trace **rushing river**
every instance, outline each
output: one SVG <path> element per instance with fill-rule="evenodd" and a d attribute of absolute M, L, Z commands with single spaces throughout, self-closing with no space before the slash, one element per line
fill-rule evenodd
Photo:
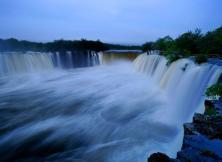
<path fill-rule="evenodd" d="M 177 151 L 181 148 L 183 132 L 182 124 L 190 120 L 195 111 L 199 112 L 203 111 L 204 92 L 207 87 L 217 81 L 221 73 L 221 69 L 216 66 L 206 64 L 198 66 L 189 60 L 179 60 L 168 67 L 166 64 L 166 59 L 157 55 L 148 56 L 145 54 L 137 57 L 134 62 L 126 61 L 117 62 L 110 65 L 103 65 L 85 68 L 69 69 L 63 69 L 55 68 L 49 57 L 44 55 L 41 59 L 37 58 L 31 59 L 35 68 L 31 71 L 24 71 L 23 63 L 15 66 L 23 67 L 22 73 L 18 73 L 12 62 L 10 66 L 4 60 L 0 60 L 2 66 L 9 70 L 1 72 L 0 83 L 0 161 L 5 162 L 21 161 L 24 162 L 55 162 L 140 162 L 145 161 L 150 154 L 154 152 L 165 152 L 171 156 L 175 156 Z M 44 63 L 46 70 L 42 70 L 42 60 Z M 35 59 L 39 61 L 35 65 Z M 13 69 L 12 73 L 9 69 Z M 35 70 L 40 64 L 40 67 Z"/>

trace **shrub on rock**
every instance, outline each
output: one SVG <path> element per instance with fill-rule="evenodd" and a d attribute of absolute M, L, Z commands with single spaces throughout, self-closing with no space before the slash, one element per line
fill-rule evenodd
<path fill-rule="evenodd" d="M 196 56 L 195 57 L 195 63 L 200 64 L 204 63 L 208 61 L 208 57 L 206 55 L 200 54 Z"/>

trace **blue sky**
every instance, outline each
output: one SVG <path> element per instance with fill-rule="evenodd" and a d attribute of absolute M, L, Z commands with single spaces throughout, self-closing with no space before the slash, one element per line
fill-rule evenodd
<path fill-rule="evenodd" d="M 168 35 L 175 37 L 182 33 L 196 28 L 200 28 L 205 32 L 216 28 L 222 26 L 222 0 L 0 0 L 0 38 L 8 38 L 13 37 L 19 39 L 24 39 L 34 41 L 51 41 L 57 39 L 76 39 L 85 38 L 94 40 L 99 39 L 106 42 L 119 43 L 137 44 L 158 39 L 160 37 Z"/>

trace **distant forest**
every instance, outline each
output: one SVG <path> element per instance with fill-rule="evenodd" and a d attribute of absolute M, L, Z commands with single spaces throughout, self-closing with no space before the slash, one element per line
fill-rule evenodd
<path fill-rule="evenodd" d="M 108 48 L 106 45 L 98 40 L 99 41 L 91 41 L 83 39 L 79 41 L 77 41 L 57 40 L 53 42 L 43 43 L 39 43 L 27 41 L 20 41 L 16 39 L 12 38 L 10 39 L 8 39 L 4 40 L 0 39 L 0 51 L 32 51 L 45 52 L 64 51 L 83 50 L 89 50 L 98 52 L 99 51 L 107 50 Z"/>
<path fill-rule="evenodd" d="M 114 49 L 130 50 L 141 49 L 141 46 L 133 46 L 119 45 L 104 43 L 98 40 L 96 41 L 86 40 L 86 39 L 70 41 L 66 40 L 57 40 L 53 42 L 43 43 L 32 42 L 23 40 L 24 41 L 20 41 L 16 39 L 12 38 L 8 39 L 0 39 L 0 51 L 4 52 L 15 51 L 27 51 L 46 52 L 65 51 L 73 51 L 77 50 L 82 51 L 93 51 L 97 52 L 102 51 Z"/>
<path fill-rule="evenodd" d="M 53 42 L 43 43 L 39 43 L 27 41 L 20 41 L 13 38 L 4 40 L 0 38 L 0 51 L 36 51 L 40 52 L 69 51 L 79 50 L 84 51 L 94 51 L 98 52 L 99 51 L 112 50 L 116 49 L 117 50 L 142 50 L 145 52 L 153 50 L 157 50 L 161 51 L 161 53 L 166 55 L 169 54 L 183 55 L 186 56 L 198 54 L 205 54 L 209 56 L 222 56 L 222 26 L 212 31 L 203 34 L 199 28 L 194 31 L 189 31 L 180 35 L 180 36 L 175 39 L 169 36 L 164 36 L 166 37 L 160 38 L 154 42 L 148 42 L 140 46 L 132 46 L 113 44 L 104 43 L 98 40 L 96 41 L 86 40 L 86 39 L 70 41 L 66 40 L 57 40 Z"/>

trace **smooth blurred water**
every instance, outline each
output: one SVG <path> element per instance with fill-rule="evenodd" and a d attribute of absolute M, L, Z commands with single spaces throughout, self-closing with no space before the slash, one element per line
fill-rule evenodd
<path fill-rule="evenodd" d="M 1 125 L 0 130 L 1 134 L 0 139 L 0 156 L 2 160 L 7 159 L 13 160 L 20 158 L 28 157 L 52 161 L 56 160 L 60 161 L 64 161 L 70 158 L 86 161 L 144 161 L 147 157 L 150 151 L 159 150 L 164 150 L 172 141 L 177 135 L 177 131 L 176 127 L 159 118 L 162 113 L 167 110 L 166 107 L 167 102 L 161 92 L 150 79 L 149 77 L 135 72 L 131 63 L 120 63 L 109 67 L 105 66 L 69 71 L 55 71 L 52 73 L 41 73 L 33 75 L 26 75 L 1 79 L 0 100 L 0 117 Z"/>
<path fill-rule="evenodd" d="M 211 85 L 216 83 L 221 76 L 222 70 L 220 66 L 215 65 L 206 63 L 199 65 L 195 64 L 192 60 L 188 59 L 181 59 L 167 66 L 167 60 L 163 56 L 157 55 L 148 55 L 144 54 L 137 57 L 134 63 L 136 70 L 141 72 L 152 78 L 155 82 L 165 94 L 168 98 L 169 102 L 174 106 L 172 111 L 169 110 L 170 115 L 174 114 L 171 120 L 175 120 L 179 123 L 183 123 L 186 122 L 191 121 L 195 111 L 203 114 L 204 110 L 205 90 Z"/>
<path fill-rule="evenodd" d="M 166 66 L 166 60 L 158 55 L 153 56 L 141 55 L 136 59 L 134 63 L 121 61 L 108 66 L 103 65 L 94 67 L 69 70 L 36 71 L 35 73 L 5 76 L 0 78 L 0 161 L 7 161 L 12 162 L 17 160 L 30 162 L 35 161 L 44 161 L 49 162 L 53 161 L 62 162 L 70 161 L 81 162 L 138 162 L 145 161 L 150 154 L 154 152 L 164 152 L 171 156 L 175 156 L 177 151 L 181 148 L 183 131 L 182 125 L 184 121 L 188 121 L 193 113 L 199 109 L 195 106 L 201 105 L 204 97 L 204 92 L 208 85 L 216 81 L 219 76 L 220 72 L 214 65 L 211 69 L 208 65 L 198 66 L 186 60 L 182 60 L 173 64 L 169 67 Z M 184 71 L 184 64 L 189 64 Z"/>
<path fill-rule="evenodd" d="M 59 51 L 61 52 L 56 52 L 52 53 L 52 52 L 47 53 L 37 52 L 0 52 L 0 77 L 2 77 L 8 75 L 16 75 L 24 73 L 33 73 L 45 71 L 51 71 L 57 69 L 70 69 L 84 67 L 88 67 L 95 66 L 100 64 L 99 56 L 100 55 L 96 53 L 91 51 L 62 51 L 64 52 Z"/>

